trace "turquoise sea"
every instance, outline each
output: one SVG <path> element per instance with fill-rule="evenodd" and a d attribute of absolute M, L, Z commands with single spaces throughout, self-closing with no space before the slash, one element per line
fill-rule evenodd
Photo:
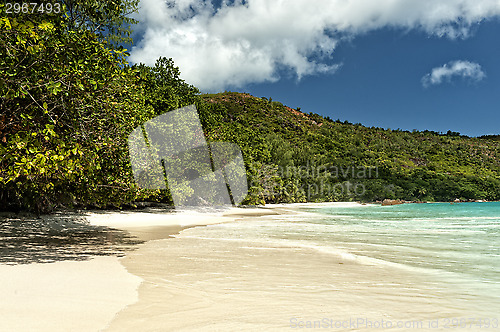
<path fill-rule="evenodd" d="M 294 208 L 298 214 L 246 219 L 242 222 L 222 224 L 188 230 L 182 233 L 182 237 L 206 241 L 207 245 L 213 241 L 238 243 L 235 248 L 255 249 L 256 254 L 263 249 L 292 248 L 295 255 L 298 250 L 312 250 L 324 256 L 330 255 L 347 263 L 358 263 L 366 266 L 386 267 L 389 281 L 392 271 L 401 271 L 408 279 L 425 280 L 425 287 L 415 288 L 414 295 L 430 299 L 448 296 L 446 311 L 454 310 L 464 317 L 488 317 L 498 322 L 500 318 L 500 201 L 479 203 L 443 203 L 407 204 L 394 206 L 364 205 L 337 206 L 305 205 Z M 448 288 L 455 295 L 446 295 L 435 293 L 435 288 Z M 440 311 L 440 305 L 434 305 L 432 310 Z M 373 289 L 378 285 L 368 286 Z M 471 306 L 465 308 L 464 303 Z M 404 285 L 404 281 L 397 281 Z"/>
<path fill-rule="evenodd" d="M 447 203 L 425 204 L 409 204 L 393 206 L 365 206 L 350 208 L 327 208 L 310 210 L 318 214 L 318 218 L 306 222 L 318 225 L 317 234 L 308 237 L 308 241 L 327 248 L 329 242 L 334 247 L 360 258 L 424 272 L 444 273 L 448 275 L 470 280 L 487 285 L 500 285 L 500 202 L 488 202 L 486 203 L 467 203 L 453 204 Z"/>
<path fill-rule="evenodd" d="M 206 237 L 213 237 L 275 243 L 290 246 L 303 246 L 339 255 L 346 259 L 356 260 L 365 263 L 387 264 L 401 268 L 430 273 L 442 273 L 458 276 L 481 283 L 500 286 L 500 202 L 485 202 L 483 203 L 464 203 L 454 204 L 446 203 L 408 204 L 392 206 L 368 205 L 360 205 L 356 207 L 325 207 L 313 208 L 307 207 L 299 210 L 307 213 L 291 218 L 287 215 L 250 220 L 245 220 L 245 224 L 224 224 L 210 227 L 199 233 Z"/>

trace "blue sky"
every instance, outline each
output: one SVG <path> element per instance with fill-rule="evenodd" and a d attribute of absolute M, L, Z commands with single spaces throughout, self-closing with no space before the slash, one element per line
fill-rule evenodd
<path fill-rule="evenodd" d="M 129 60 L 133 63 L 141 62 L 152 65 L 159 56 L 172 57 L 186 81 L 200 88 L 203 92 L 240 91 L 277 100 L 291 107 L 369 126 L 409 130 L 457 131 L 467 135 L 500 134 L 500 39 L 500 0 L 399 0 L 298 0 L 278 1 L 252 0 L 220 3 L 198 0 L 142 0 L 137 18 L 142 22 L 136 27 L 135 42 Z"/>

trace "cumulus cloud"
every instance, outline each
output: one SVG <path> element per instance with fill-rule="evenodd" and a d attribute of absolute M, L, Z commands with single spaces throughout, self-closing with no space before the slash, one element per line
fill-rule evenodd
<path fill-rule="evenodd" d="M 456 77 L 467 79 L 472 81 L 477 82 L 485 78 L 486 75 L 479 64 L 467 61 L 456 60 L 458 61 L 452 61 L 440 67 L 433 68 L 431 73 L 425 75 L 422 79 L 422 84 L 426 87 L 433 85 L 437 85 L 449 81 Z"/>
<path fill-rule="evenodd" d="M 297 78 L 322 73 L 333 73 L 339 68 L 339 64 L 331 65 L 333 52 L 342 39 L 385 27 L 393 27 L 407 30 L 416 29 L 441 37 L 454 38 L 467 38 L 471 26 L 486 19 L 500 15 L 500 2 L 496 0 L 293 0 L 284 1 L 274 0 L 222 0 L 221 6 L 215 7 L 210 0 L 141 0 L 138 18 L 141 22 L 140 28 L 144 33 L 143 38 L 131 51 L 130 61 L 137 63 L 141 62 L 152 65 L 159 56 L 171 57 L 180 68 L 184 79 L 206 91 L 216 91 L 231 87 L 240 87 L 253 82 L 278 81 L 280 69 L 289 69 Z"/>

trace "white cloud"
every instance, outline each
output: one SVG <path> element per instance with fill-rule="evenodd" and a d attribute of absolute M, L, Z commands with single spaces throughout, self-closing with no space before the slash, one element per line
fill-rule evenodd
<path fill-rule="evenodd" d="M 132 49 L 130 60 L 137 63 L 141 62 L 152 65 L 159 56 L 172 57 L 181 70 L 182 76 L 186 81 L 199 87 L 205 91 L 216 91 L 232 86 L 240 86 L 254 82 L 275 81 L 279 79 L 277 69 L 286 67 L 299 77 L 320 73 L 334 73 L 339 65 L 327 65 L 326 59 L 330 59 L 340 39 L 389 26 L 407 30 L 418 29 L 439 37 L 458 38 L 468 37 L 470 26 L 486 19 L 500 15 L 500 0 L 286 0 L 245 0 L 223 1 L 222 8 L 215 9 L 209 0 L 141 0 L 138 18 L 144 31 L 144 38 Z"/>
<path fill-rule="evenodd" d="M 468 79 L 477 82 L 485 78 L 486 75 L 479 64 L 467 61 L 457 60 L 459 61 L 452 61 L 440 67 L 433 68 L 431 73 L 425 75 L 422 79 L 422 84 L 426 87 L 431 85 L 435 85 L 440 84 L 446 81 L 451 81 L 452 78 L 456 77 L 460 77 L 464 79 Z"/>

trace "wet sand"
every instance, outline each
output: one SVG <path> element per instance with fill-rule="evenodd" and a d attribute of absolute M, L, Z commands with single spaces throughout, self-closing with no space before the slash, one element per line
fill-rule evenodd
<path fill-rule="evenodd" d="M 177 238 L 150 242 L 123 259 L 122 263 L 130 273 L 141 277 L 144 281 L 139 288 L 139 301 L 122 310 L 109 325 L 108 331 L 280 331 L 299 329 L 309 324 L 322 324 L 317 326 L 338 331 L 352 330 L 375 331 L 390 323 L 393 331 L 424 330 L 450 330 L 443 325 L 464 314 L 460 309 L 468 306 L 468 298 L 460 298 L 452 290 L 411 274 L 383 266 L 368 266 L 300 248 L 266 247 L 230 242 L 190 239 L 188 229 Z M 438 320 L 437 328 L 430 328 L 429 324 Z M 398 329 L 397 323 L 406 324 Z"/>
<path fill-rule="evenodd" d="M 473 331 L 496 330 L 475 326 L 468 326 L 464 329 L 454 324 L 458 318 L 479 323 L 474 313 L 485 312 L 480 306 L 474 307 L 473 297 L 448 287 L 432 278 L 381 265 L 367 265 L 309 249 L 290 247 L 281 247 L 216 239 L 201 239 L 189 237 L 192 232 L 199 234 L 204 230 L 198 228 L 184 230 L 174 238 L 150 241 L 125 257 L 122 262 L 129 272 L 140 277 L 144 280 L 139 289 L 139 301 L 121 310 L 105 331 L 283 331 L 301 329 L 327 329 L 337 331 L 377 331 L 389 329 L 393 331 L 426 330 L 447 331 L 451 329 Z M 298 205 L 272 206 L 271 212 L 292 214 Z M 246 218 L 266 218 L 265 213 L 257 213 L 252 216 L 241 212 L 239 222 L 244 223 Z M 318 205 L 299 205 L 303 208 Z M 342 202 L 337 206 L 347 206 Z"/>

